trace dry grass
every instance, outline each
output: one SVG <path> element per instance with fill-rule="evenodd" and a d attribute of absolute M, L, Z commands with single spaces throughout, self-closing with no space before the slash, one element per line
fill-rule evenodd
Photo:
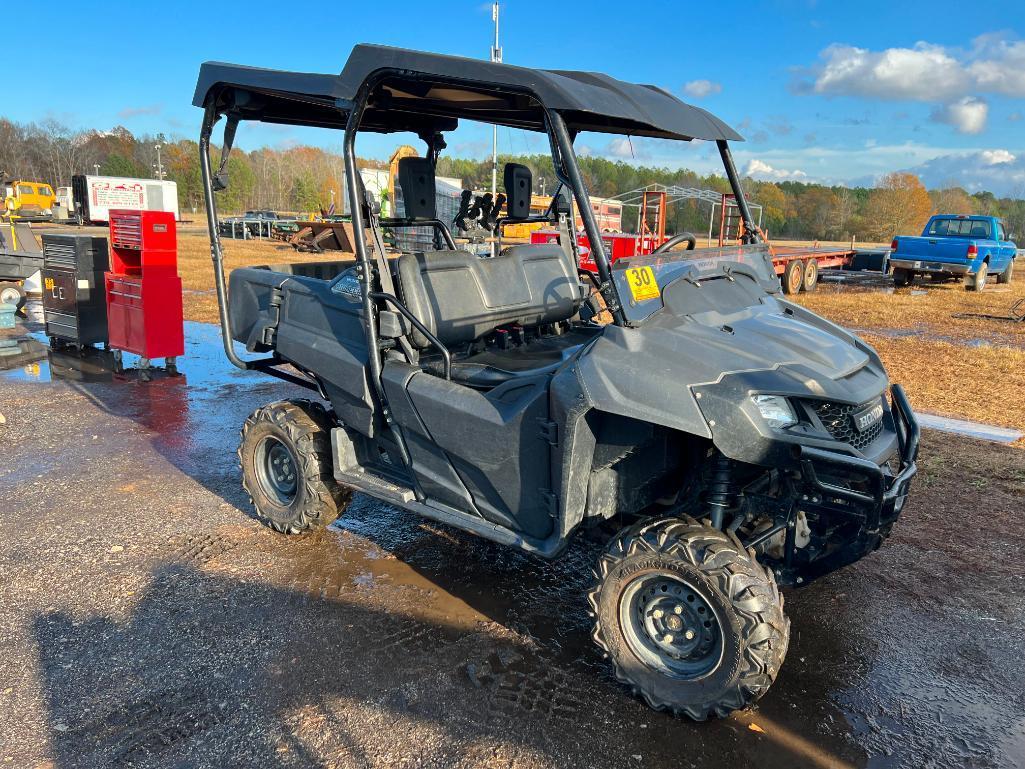
<path fill-rule="evenodd" d="M 213 323 L 218 323 L 218 315 L 209 240 L 204 230 L 195 231 L 190 230 L 178 233 L 178 257 L 179 273 L 183 282 L 185 319 Z M 222 241 L 226 274 L 238 267 L 271 263 L 319 261 L 346 258 L 345 254 L 330 255 L 299 253 L 289 246 L 276 241 L 260 240 L 227 240 Z"/>
<path fill-rule="evenodd" d="M 890 293 L 852 289 L 834 288 L 829 284 L 810 294 L 801 294 L 796 301 L 844 326 L 856 329 L 889 331 L 897 329 L 908 329 L 920 332 L 924 336 L 951 341 L 990 340 L 1025 348 L 1025 324 L 1003 322 L 973 318 L 954 318 L 958 313 L 980 313 L 1005 316 L 1014 302 L 1025 297 L 1025 276 L 1020 276 L 1009 285 L 995 285 L 995 277 L 991 276 L 989 285 L 981 292 L 966 291 L 961 283 L 918 283 L 910 288 L 897 289 Z"/>
<path fill-rule="evenodd" d="M 892 292 L 855 290 L 821 291 L 799 296 L 797 302 L 837 323 L 855 330 L 879 352 L 892 379 L 903 384 L 915 408 L 932 413 L 998 425 L 1025 431 L 1025 323 L 952 317 L 963 312 L 1007 315 L 1012 303 L 1025 296 L 1025 280 L 1021 276 L 1009 285 L 991 285 L 981 293 L 967 292 L 960 283 L 922 284 Z M 1025 439 L 1015 444 L 1025 449 Z"/>

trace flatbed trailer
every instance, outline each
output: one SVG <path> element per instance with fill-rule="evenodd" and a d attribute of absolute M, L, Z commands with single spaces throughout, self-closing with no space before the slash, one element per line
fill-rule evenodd
<path fill-rule="evenodd" d="M 816 289 L 819 272 L 824 269 L 853 269 L 857 257 L 878 257 L 875 261 L 879 266 L 879 270 L 885 272 L 887 249 L 859 249 L 852 246 L 805 246 L 768 243 L 775 273 L 780 277 L 784 293 L 789 294 Z M 649 254 L 663 242 L 650 235 L 644 236 L 626 233 L 603 233 L 605 249 L 612 261 L 640 254 Z M 580 265 L 582 269 L 596 273 L 596 267 L 590 255 L 589 243 L 586 235 L 580 234 L 577 239 L 581 254 Z M 531 244 L 558 243 L 559 231 L 552 229 L 543 229 L 531 233 Z"/>

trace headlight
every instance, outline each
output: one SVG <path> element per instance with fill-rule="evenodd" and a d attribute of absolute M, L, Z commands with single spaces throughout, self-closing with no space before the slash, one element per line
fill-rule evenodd
<path fill-rule="evenodd" d="M 798 420 L 793 410 L 785 397 L 776 395 L 752 395 L 751 399 L 763 418 L 770 427 L 780 429 L 796 424 Z"/>

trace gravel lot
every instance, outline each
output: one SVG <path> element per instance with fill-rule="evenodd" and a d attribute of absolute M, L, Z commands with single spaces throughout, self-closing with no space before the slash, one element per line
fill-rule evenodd
<path fill-rule="evenodd" d="M 926 431 L 922 453 L 923 472 L 895 534 L 882 550 L 854 566 L 786 596 L 794 633 L 779 682 L 755 709 L 700 725 L 649 711 L 614 682 L 590 639 L 583 595 L 599 545 L 580 541 L 556 563 L 544 563 L 357 496 L 346 517 L 329 530 L 296 539 L 274 534 L 251 519 L 234 462 L 239 426 L 253 408 L 297 392 L 266 377 L 233 371 L 220 356 L 215 327 L 190 324 L 184 377 L 90 382 L 49 379 L 75 362 L 39 360 L 0 374 L 2 536 L 0 546 L 0 767 L 366 767 L 427 766 L 548 767 L 1020 767 L 1025 765 L 1025 607 L 1022 570 L 1025 451 Z"/>

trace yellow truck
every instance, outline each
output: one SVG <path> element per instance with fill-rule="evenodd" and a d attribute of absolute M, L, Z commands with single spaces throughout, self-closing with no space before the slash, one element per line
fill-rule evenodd
<path fill-rule="evenodd" d="M 52 212 L 56 197 L 52 186 L 47 183 L 27 180 L 4 180 L 4 204 L 2 216 L 7 219 L 13 219 L 37 221 L 48 221 L 52 219 Z"/>

